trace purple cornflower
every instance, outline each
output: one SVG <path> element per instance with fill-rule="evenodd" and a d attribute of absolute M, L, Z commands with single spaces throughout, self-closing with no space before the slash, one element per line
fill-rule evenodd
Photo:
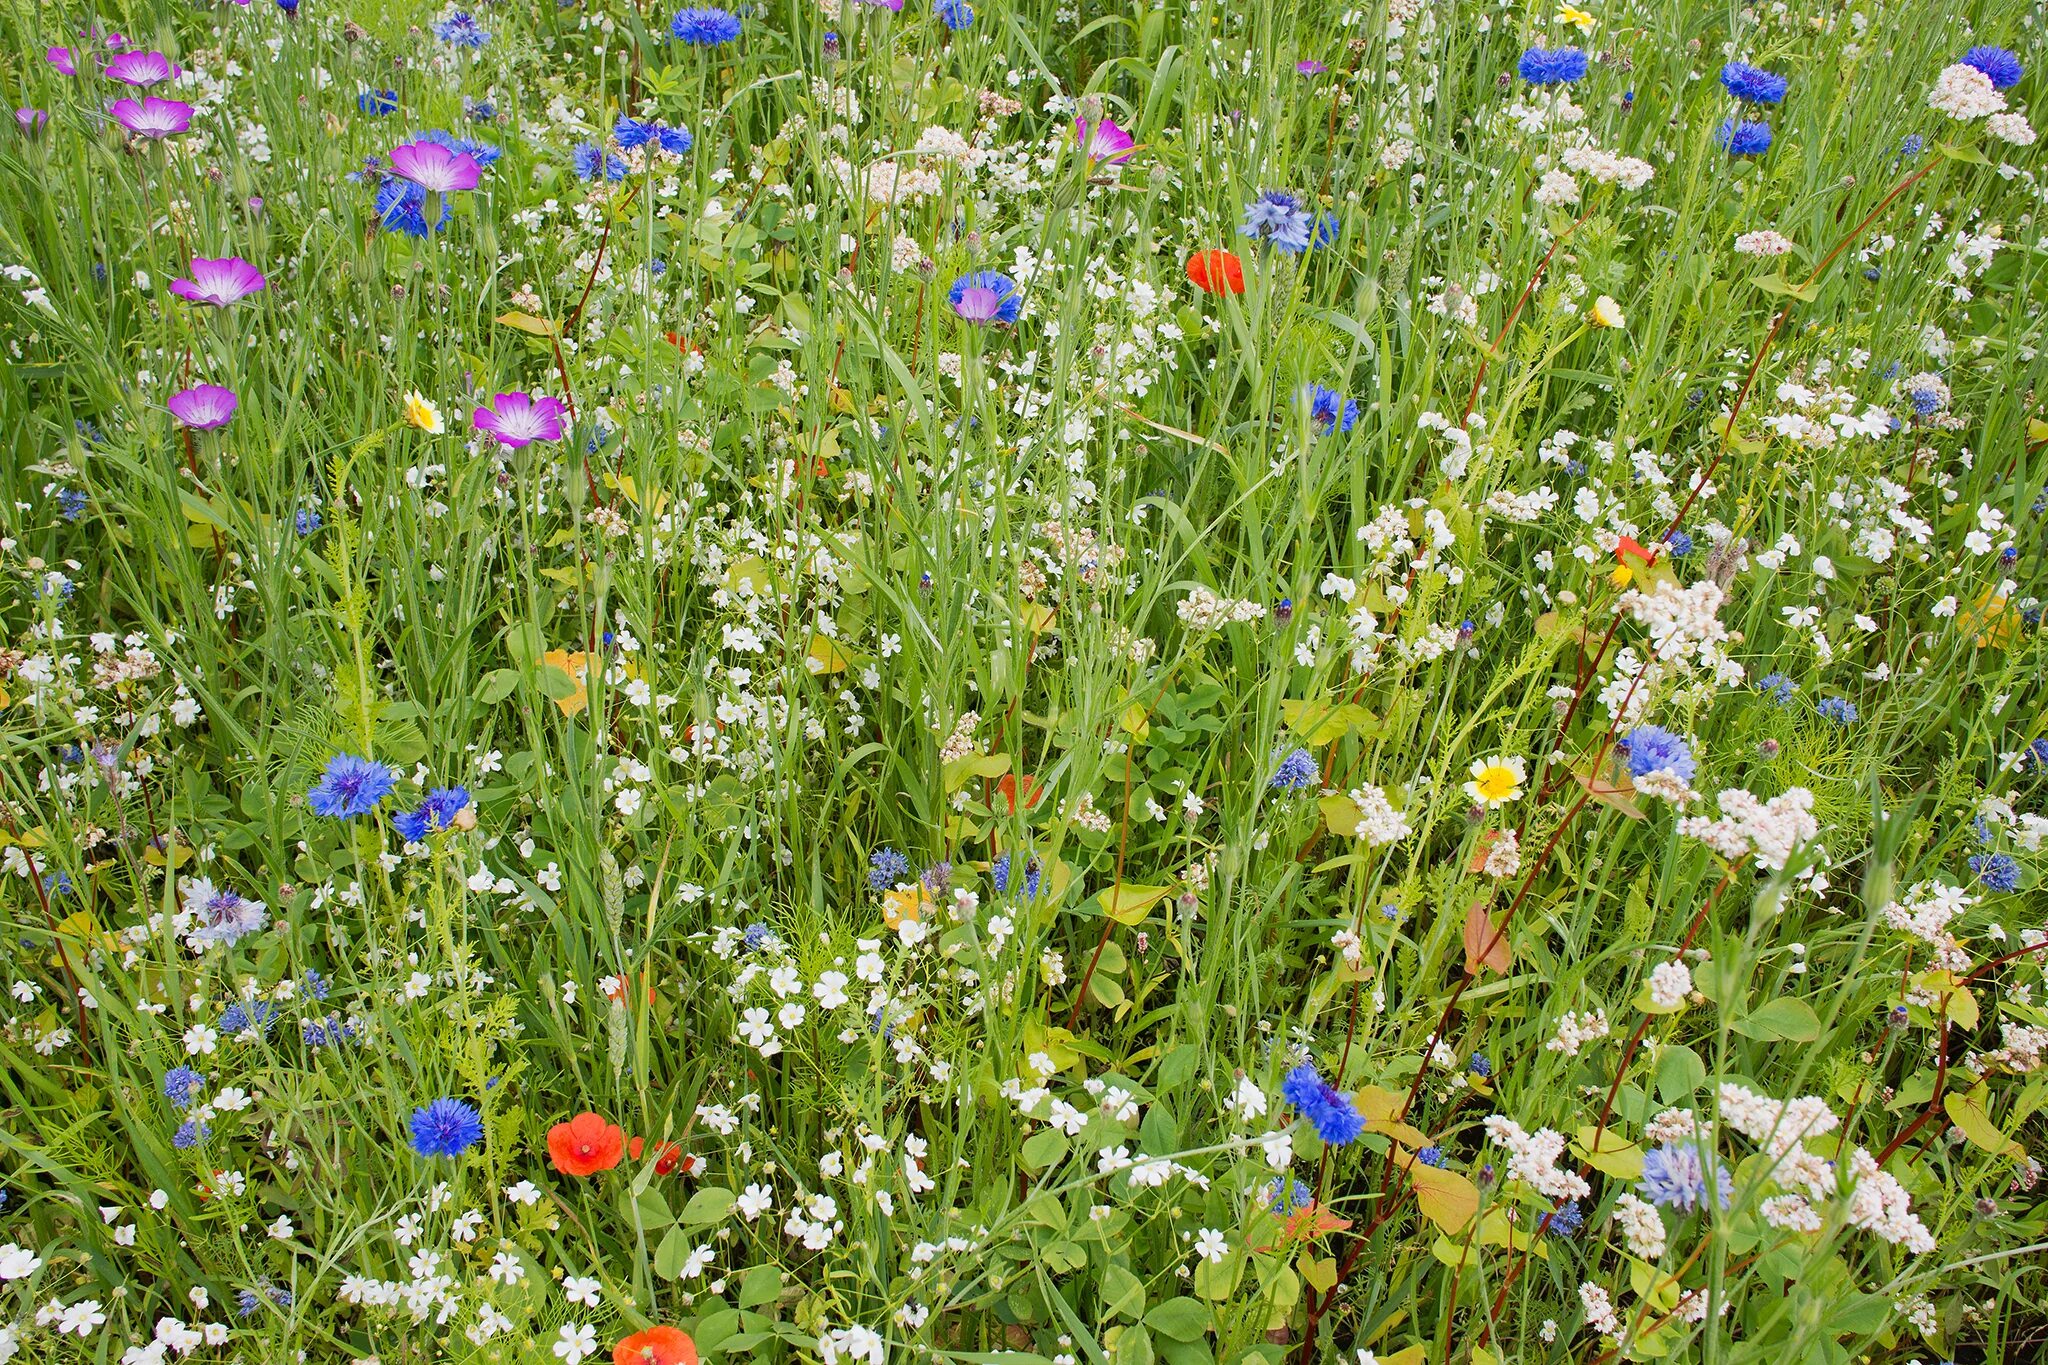
<path fill-rule="evenodd" d="M 1981 45 L 1970 48 L 1961 59 L 1961 64 L 1971 67 L 1983 73 L 1998 90 L 2006 90 L 2019 83 L 2024 76 L 2024 67 L 2016 54 L 2004 48 L 1990 45 Z"/>
<path fill-rule="evenodd" d="M 963 275 L 954 281 L 948 292 L 948 300 L 956 314 L 965 321 L 978 324 L 996 322 L 1011 325 L 1017 323 L 1021 310 L 1021 295 L 1014 280 L 998 272 L 980 271 Z"/>
<path fill-rule="evenodd" d="M 458 786 L 431 790 L 418 809 L 393 816 L 392 824 L 406 842 L 424 842 L 428 834 L 451 828 L 460 813 L 469 806 L 471 798 L 466 788 Z"/>
<path fill-rule="evenodd" d="M 1760 156 L 1772 146 L 1773 134 L 1768 123 L 1761 121 L 1741 121 L 1731 118 L 1722 122 L 1715 134 L 1715 142 L 1732 156 Z"/>
<path fill-rule="evenodd" d="M 192 302 L 224 307 L 267 288 L 267 279 L 253 265 L 240 257 L 214 258 L 194 257 L 191 263 L 191 278 L 174 278 L 169 287 L 173 294 Z"/>
<path fill-rule="evenodd" d="M 1364 1120 L 1348 1097 L 1323 1080 L 1313 1065 L 1302 1064 L 1289 1071 L 1282 1087 L 1282 1097 L 1306 1119 L 1324 1142 L 1336 1147 L 1356 1140 L 1364 1131 Z"/>
<path fill-rule="evenodd" d="M 491 34 L 480 26 L 470 13 L 459 11 L 435 23 L 433 27 L 436 37 L 454 46 L 474 50 L 482 48 L 490 40 Z"/>
<path fill-rule="evenodd" d="M 238 398 L 231 390 L 217 385 L 203 384 L 177 392 L 167 400 L 166 405 L 171 414 L 186 428 L 205 431 L 223 428 L 231 421 L 238 407 Z"/>
<path fill-rule="evenodd" d="M 1297 254 L 1307 250 L 1313 243 L 1317 225 L 1295 195 L 1269 190 L 1261 194 L 1247 206 L 1240 230 L 1242 235 L 1258 240 L 1267 240 L 1282 250 Z"/>
<path fill-rule="evenodd" d="M 1744 63 L 1731 61 L 1724 66 L 1720 74 L 1720 82 L 1730 95 L 1745 103 L 1768 105 L 1780 102 L 1785 96 L 1788 86 L 1787 78 Z"/>
<path fill-rule="evenodd" d="M 1565 48 L 1551 51 L 1538 47 L 1531 47 L 1524 52 L 1517 63 L 1517 71 L 1524 80 L 1534 85 L 1567 84 L 1582 79 L 1588 68 L 1587 53 L 1575 48 Z"/>
<path fill-rule="evenodd" d="M 178 69 L 161 52 L 133 50 L 120 54 L 107 63 L 102 73 L 108 78 L 138 88 L 147 88 L 168 80 L 178 73 Z"/>
<path fill-rule="evenodd" d="M 1320 771 L 1312 752 L 1308 748 L 1296 747 L 1281 757 L 1269 782 L 1269 788 L 1298 793 L 1312 789 L 1320 783 Z"/>
<path fill-rule="evenodd" d="M 876 849 L 870 856 L 870 868 L 867 879 L 870 889 L 878 892 L 889 890 L 908 875 L 910 868 L 907 858 L 899 851 L 892 847 Z"/>
<path fill-rule="evenodd" d="M 1967 860 L 1969 868 L 1986 888 L 1996 892 L 2007 893 L 2018 889 L 2021 876 L 2020 864 L 2009 854 L 1997 853 L 1988 855 L 1973 855 Z"/>
<path fill-rule="evenodd" d="M 388 156 L 393 173 L 431 193 L 444 194 L 475 189 L 480 179 L 481 167 L 476 158 L 466 153 L 457 153 L 438 142 L 422 140 L 395 147 Z"/>
<path fill-rule="evenodd" d="M 396 785 L 396 777 L 390 768 L 374 760 L 344 753 L 330 760 L 319 781 L 307 794 L 308 804 L 316 815 L 348 819 L 371 812 Z"/>
<path fill-rule="evenodd" d="M 1112 119 L 1104 117 L 1091 123 L 1086 118 L 1076 118 L 1075 125 L 1077 145 L 1086 159 L 1114 164 L 1128 159 L 1135 145 L 1134 138 Z"/>
<path fill-rule="evenodd" d="M 132 136 L 148 140 L 156 140 L 187 131 L 195 111 L 192 105 L 179 101 L 148 96 L 139 101 L 133 98 L 115 100 L 109 107 L 109 116 Z"/>
<path fill-rule="evenodd" d="M 536 398 L 527 392 L 496 393 L 491 406 L 479 406 L 473 411 L 472 422 L 477 429 L 491 434 L 505 447 L 517 449 L 537 441 L 558 441 L 565 435 L 564 417 L 566 410 L 560 401 L 549 397 Z"/>
<path fill-rule="evenodd" d="M 1346 433 L 1352 429 L 1358 414 L 1358 403 L 1324 386 L 1311 384 L 1306 392 L 1311 420 L 1321 434 Z"/>

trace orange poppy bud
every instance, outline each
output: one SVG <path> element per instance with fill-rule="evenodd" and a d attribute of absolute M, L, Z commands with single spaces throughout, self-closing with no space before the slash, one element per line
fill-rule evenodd
<path fill-rule="evenodd" d="M 1218 249 L 1212 249 L 1191 255 L 1186 266 L 1186 272 L 1191 282 L 1204 291 L 1213 294 L 1225 293 L 1240 294 L 1244 292 L 1244 278 L 1241 260 L 1235 253 Z"/>

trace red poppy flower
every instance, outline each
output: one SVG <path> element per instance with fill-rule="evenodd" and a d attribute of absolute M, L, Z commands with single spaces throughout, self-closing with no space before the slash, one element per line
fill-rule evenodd
<path fill-rule="evenodd" d="M 547 1144 L 554 1167 L 564 1174 L 585 1177 L 616 1167 L 622 1158 L 625 1145 L 624 1131 L 593 1112 L 585 1111 L 566 1122 L 554 1125 L 548 1132 Z"/>
<path fill-rule="evenodd" d="M 1211 294 L 1229 293 L 1242 295 L 1245 286 L 1241 259 L 1234 253 L 1217 248 L 1197 253 L 1188 260 L 1186 270 L 1189 279 L 1199 288 Z"/>
<path fill-rule="evenodd" d="M 1000 805 L 1007 813 L 1013 814 L 1017 811 L 1019 802 L 1018 780 L 1016 776 L 1006 774 L 995 783 L 998 800 L 990 801 L 992 806 Z M 1041 785 L 1035 777 L 1027 775 L 1023 779 L 1022 802 L 1027 810 L 1036 808 L 1044 798 Z"/>
<path fill-rule="evenodd" d="M 613 1352 L 614 1365 L 698 1365 L 699 1356 L 692 1339 L 680 1329 L 667 1326 L 655 1326 L 625 1338 L 618 1343 Z"/>
<path fill-rule="evenodd" d="M 656 1174 L 665 1175 L 672 1173 L 682 1162 L 684 1155 L 679 1145 L 673 1142 L 663 1142 L 658 1145 L 655 1166 Z M 629 1142 L 628 1151 L 632 1160 L 637 1161 L 641 1159 L 645 1144 L 643 1137 L 634 1136 Z"/>
<path fill-rule="evenodd" d="M 1630 537 L 1621 536 L 1616 547 L 1615 554 L 1618 563 L 1627 563 L 1631 558 L 1640 563 L 1648 564 L 1652 558 L 1650 551 Z"/>

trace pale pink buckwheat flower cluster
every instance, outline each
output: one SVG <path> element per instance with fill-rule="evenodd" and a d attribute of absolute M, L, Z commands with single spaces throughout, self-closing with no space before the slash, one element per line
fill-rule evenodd
<path fill-rule="evenodd" d="M 1510 1154 L 1507 1172 L 1507 1179 L 1519 1180 L 1554 1200 L 1580 1199 L 1590 1196 L 1590 1185 L 1574 1171 L 1559 1164 L 1566 1154 L 1566 1140 L 1563 1134 L 1546 1127 L 1530 1134 L 1512 1119 L 1496 1114 L 1485 1118 L 1484 1127 L 1490 1139 L 1507 1148 Z"/>
<path fill-rule="evenodd" d="M 1729 1082 L 1718 1089 L 1722 1116 L 1728 1125 L 1757 1144 L 1774 1159 L 1769 1178 L 1786 1192 L 1766 1199 L 1759 1211 L 1776 1227 L 1809 1231 L 1821 1222 L 1814 1205 L 1832 1202 L 1842 1191 L 1841 1171 L 1850 1173 L 1845 1221 L 1915 1255 L 1935 1249 L 1935 1239 L 1911 1209 L 1907 1190 L 1862 1147 L 1853 1148 L 1846 1161 L 1826 1159 L 1807 1150 L 1804 1141 L 1839 1129 L 1841 1121 L 1824 1100 L 1812 1095 L 1781 1103 Z"/>
<path fill-rule="evenodd" d="M 1745 789 L 1724 789 L 1717 798 L 1723 818 L 1684 817 L 1677 823 L 1680 834 L 1700 840 L 1732 863 L 1752 857 L 1767 870 L 1782 871 L 1797 849 L 1818 835 L 1819 825 L 1812 813 L 1815 798 L 1809 790 L 1795 786 L 1765 803 Z"/>

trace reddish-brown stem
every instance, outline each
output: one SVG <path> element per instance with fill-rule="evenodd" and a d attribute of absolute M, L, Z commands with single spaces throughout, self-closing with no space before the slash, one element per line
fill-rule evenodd
<path fill-rule="evenodd" d="M 1554 239 L 1512 307 L 1510 312 L 1486 353 L 1482 357 L 1460 420 L 1461 429 L 1474 411 L 1490 361 L 1517 320 L 1552 261 L 1558 249 L 1590 216 L 1593 210 L 1589 209 Z"/>

